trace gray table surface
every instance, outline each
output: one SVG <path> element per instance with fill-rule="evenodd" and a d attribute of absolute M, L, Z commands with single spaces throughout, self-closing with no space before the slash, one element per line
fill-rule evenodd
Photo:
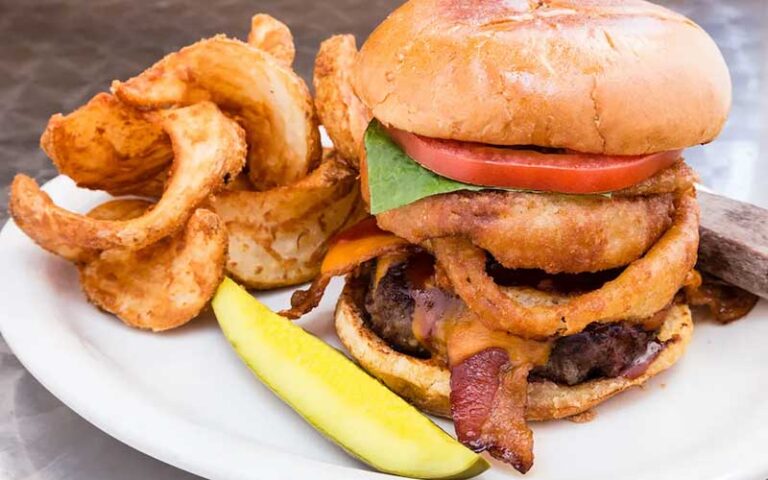
<path fill-rule="evenodd" d="M 246 35 L 250 14 L 266 11 L 287 23 L 292 28 L 297 46 L 296 68 L 301 75 L 310 80 L 314 55 L 320 41 L 333 33 L 354 33 L 360 43 L 370 31 L 399 2 L 382 0 L 233 0 L 205 1 L 49 0 L 27 1 L 0 0 L 0 222 L 5 222 L 8 187 L 16 171 L 31 174 L 40 182 L 53 178 L 57 172 L 38 147 L 38 138 L 51 114 L 71 111 L 96 93 L 106 89 L 112 79 L 124 79 L 138 73 L 166 53 L 204 37 L 221 32 L 241 38 Z M 199 478 L 166 465 L 124 445 L 89 424 L 51 395 L 25 370 L 0 337 L 0 478 L 9 480 L 116 479 L 188 479 Z M 768 0 L 671 0 L 662 2 L 699 22 L 716 40 L 728 61 L 734 80 L 734 105 L 732 116 L 722 136 L 708 147 L 691 149 L 686 156 L 699 173 L 704 184 L 721 193 L 768 207 L 768 163 L 766 157 L 768 84 L 764 65 L 768 56 Z"/>

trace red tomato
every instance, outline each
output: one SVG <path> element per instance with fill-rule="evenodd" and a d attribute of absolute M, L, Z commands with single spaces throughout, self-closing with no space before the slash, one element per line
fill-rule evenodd
<path fill-rule="evenodd" d="M 531 150 L 497 147 L 474 143 L 430 138 L 391 128 L 387 130 L 396 143 L 413 159 L 426 168 L 442 176 L 461 182 L 475 185 L 578 194 L 611 192 L 635 185 L 674 163 L 680 158 L 681 150 L 677 150 L 637 156 L 622 156 L 576 153 L 543 153 Z"/>

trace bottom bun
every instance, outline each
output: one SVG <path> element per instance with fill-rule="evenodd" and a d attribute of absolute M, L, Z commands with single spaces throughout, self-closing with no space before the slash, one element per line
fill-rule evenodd
<path fill-rule="evenodd" d="M 447 367 L 433 360 L 416 358 L 396 351 L 389 346 L 366 325 L 363 311 L 355 299 L 362 297 L 364 285 L 347 282 L 337 305 L 335 316 L 335 325 L 338 336 L 350 354 L 366 370 L 381 381 L 396 393 L 423 411 L 450 419 L 450 374 Z M 626 389 L 643 384 L 650 378 L 672 366 L 683 354 L 693 332 L 693 323 L 688 306 L 675 304 L 669 310 L 657 336 L 660 341 L 667 342 L 665 347 L 642 375 L 632 380 L 622 377 L 597 379 L 570 386 L 562 385 L 547 381 L 529 383 L 528 390 L 528 405 L 526 415 L 528 420 L 539 421 L 563 418 L 582 413 Z"/>

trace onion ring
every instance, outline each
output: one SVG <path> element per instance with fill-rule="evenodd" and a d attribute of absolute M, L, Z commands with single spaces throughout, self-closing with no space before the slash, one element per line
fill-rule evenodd
<path fill-rule="evenodd" d="M 628 197 L 614 198 L 549 195 L 520 192 L 483 191 L 479 192 L 459 192 L 425 198 L 409 205 L 376 215 L 380 227 L 417 244 L 436 237 L 459 236 L 488 251 L 506 268 L 536 268 L 551 273 L 577 273 L 605 270 L 626 265 L 639 258 L 656 242 L 672 222 L 674 198 L 671 194 L 647 197 Z"/>
<path fill-rule="evenodd" d="M 674 223 L 645 256 L 629 265 L 620 276 L 597 289 L 587 293 L 544 304 L 531 295 L 532 289 L 508 287 L 501 289 L 485 271 L 486 253 L 466 239 L 456 238 L 435 238 L 426 243 L 437 258 L 437 264 L 445 273 L 455 291 L 488 328 L 502 330 L 526 338 L 543 338 L 560 335 L 570 335 L 580 332 L 591 322 L 608 322 L 622 320 L 641 320 L 652 315 L 668 305 L 683 284 L 696 261 L 698 243 L 699 209 L 693 193 L 688 191 L 678 199 Z"/>
<path fill-rule="evenodd" d="M 16 175 L 11 188 L 10 212 L 19 227 L 26 232 L 34 228 L 48 230 L 46 236 L 59 238 L 63 243 L 84 248 L 102 250 L 121 247 L 135 249 L 145 247 L 179 230 L 198 206 L 208 199 L 211 193 L 221 188 L 229 178 L 234 178 L 244 165 L 245 145 L 242 129 L 233 121 L 224 116 L 215 105 L 208 101 L 185 108 L 157 113 L 163 127 L 170 137 L 174 147 L 175 156 L 165 192 L 155 207 L 140 217 L 126 221 L 99 220 L 65 210 L 53 204 L 49 196 L 42 191 L 33 179 L 24 175 Z"/>
<path fill-rule="evenodd" d="M 666 193 L 679 193 L 694 188 L 695 184 L 699 179 L 696 173 L 683 159 L 661 171 L 653 176 L 637 184 L 622 190 L 611 192 L 612 196 L 644 196 L 661 194 Z"/>
<path fill-rule="evenodd" d="M 335 147 L 346 160 L 357 166 L 359 151 L 363 136 L 372 115 L 355 94 L 351 82 L 351 72 L 357 53 L 354 35 L 335 35 L 321 43 L 315 62 L 313 81 L 315 88 L 315 105 L 319 117 Z"/>
<path fill-rule="evenodd" d="M 123 83 L 114 81 L 111 89 L 120 100 L 138 109 L 161 109 L 181 105 L 190 105 L 203 100 L 213 101 L 223 110 L 235 116 L 245 129 L 248 148 L 248 172 L 254 186 L 260 190 L 267 190 L 276 186 L 291 184 L 307 175 L 319 162 L 321 154 L 318 130 L 311 97 L 303 80 L 264 51 L 242 42 L 219 35 L 196 43 L 170 54 L 138 76 Z"/>

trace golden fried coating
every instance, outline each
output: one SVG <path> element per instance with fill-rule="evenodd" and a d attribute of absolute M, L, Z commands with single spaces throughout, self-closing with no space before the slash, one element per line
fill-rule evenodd
<path fill-rule="evenodd" d="M 103 251 L 83 248 L 63 242 L 44 228 L 33 228 L 27 231 L 31 238 L 43 248 L 77 264 L 81 285 L 90 302 L 116 315 L 128 325 L 158 331 L 180 326 L 195 317 L 208 302 L 223 277 L 227 243 L 226 231 L 218 217 L 210 211 L 199 209 L 191 217 L 183 231 L 138 250 L 120 248 Z M 140 199 L 118 199 L 99 205 L 87 214 L 90 219 L 111 221 L 124 221 L 142 216 L 154 204 Z"/>
<path fill-rule="evenodd" d="M 592 322 L 608 322 L 620 320 L 638 321 L 649 317 L 669 304 L 683 285 L 696 262 L 699 234 L 699 207 L 691 191 L 677 200 L 674 223 L 645 256 L 629 265 L 617 278 L 592 291 L 562 298 L 555 298 L 543 292 L 524 287 L 501 287 L 486 273 L 486 253 L 467 240 L 456 237 L 435 238 L 426 243 L 435 255 L 438 267 L 443 271 L 454 290 L 488 328 L 505 331 L 526 338 L 543 338 L 555 335 L 571 335 L 579 332 Z"/>
<path fill-rule="evenodd" d="M 223 277 L 227 246 L 226 231 L 218 217 L 208 210 L 198 209 L 192 215 L 183 231 L 138 250 L 130 250 L 122 248 L 103 251 L 98 256 L 79 266 L 80 278 L 83 289 L 90 302 L 115 315 L 128 325 L 139 328 L 160 331 L 177 327 L 186 323 L 198 315 L 211 298 Z M 118 201 L 106 204 L 100 208 L 125 204 Z M 98 208 L 93 214 L 102 215 Z"/>
<path fill-rule="evenodd" d="M 637 184 L 622 190 L 611 192 L 613 196 L 634 196 L 643 195 L 643 196 L 683 192 L 694 188 L 695 184 L 698 180 L 698 176 L 694 170 L 682 160 L 662 170 L 651 177 Z"/>
<path fill-rule="evenodd" d="M 93 208 L 87 214 L 88 217 L 98 220 L 106 220 L 111 221 L 128 220 L 139 217 L 152 207 L 153 203 L 145 200 L 137 199 L 117 199 L 108 201 Z"/>
<path fill-rule="evenodd" d="M 212 207 L 222 219 L 229 233 L 229 258 L 227 264 L 228 272 L 241 283 L 250 288 L 265 289 L 297 284 L 310 280 L 319 273 L 320 263 L 326 251 L 329 238 L 342 229 L 360 219 L 365 215 L 355 171 L 333 153 L 320 166 L 307 177 L 291 185 L 262 192 L 226 190 L 216 195 L 212 202 Z"/>
<path fill-rule="evenodd" d="M 291 67 L 295 57 L 295 48 L 293 38 L 289 28 L 283 23 L 271 16 L 266 14 L 257 14 L 252 17 L 250 30 L 247 41 L 249 45 L 265 51 L 282 64 L 287 67 Z"/>
<path fill-rule="evenodd" d="M 159 109 L 182 105 L 188 105 L 207 100 L 213 102 L 240 122 L 245 130 L 248 147 L 248 173 L 258 191 L 292 183 L 304 177 L 317 165 L 321 155 L 318 130 L 311 97 L 305 84 L 294 72 L 277 61 L 269 53 L 237 40 L 229 39 L 220 35 L 201 41 L 170 54 L 138 76 L 124 82 L 113 82 L 112 90 L 121 101 L 140 109 Z"/>
<path fill-rule="evenodd" d="M 11 187 L 10 212 L 19 227 L 26 232 L 32 228 L 48 230 L 46 236 L 59 238 L 62 242 L 84 248 L 103 250 L 117 247 L 136 249 L 148 246 L 182 228 L 194 210 L 209 198 L 210 194 L 220 189 L 228 179 L 234 178 L 244 165 L 246 148 L 242 129 L 210 102 L 201 102 L 193 106 L 156 113 L 158 120 L 171 138 L 175 155 L 166 189 L 156 206 L 140 217 L 129 220 L 99 220 L 65 210 L 55 205 L 30 177 L 18 174 Z"/>
<path fill-rule="evenodd" d="M 25 222 L 24 231 L 37 245 L 51 253 L 78 264 L 86 263 L 98 256 L 99 250 L 83 248 L 66 240 L 49 228 L 45 222 L 41 222 L 41 217 L 31 217 Z M 121 199 L 107 202 L 96 207 L 88 213 L 88 217 L 99 220 L 128 220 L 141 216 L 152 206 L 152 202 L 136 199 Z M 34 197 L 33 202 L 43 202 L 45 197 Z M 41 209 L 46 207 L 42 205 L 34 208 Z"/>
<path fill-rule="evenodd" d="M 483 191 L 479 192 L 461 192 L 429 197 L 406 206 L 376 215 L 379 226 L 413 243 L 420 244 L 432 238 L 451 236 L 465 238 L 489 252 L 506 268 L 538 268 L 550 273 L 577 273 L 604 270 L 626 265 L 639 258 L 656 242 L 672 222 L 674 198 L 671 194 L 646 197 L 627 197 L 573 196 L 516 192 Z"/>
<path fill-rule="evenodd" d="M 108 192 L 114 196 L 136 196 L 145 197 L 153 199 L 159 199 L 163 194 L 168 177 L 169 172 L 167 168 L 158 174 L 144 181 L 124 187 L 116 188 L 111 188 Z"/>
<path fill-rule="evenodd" d="M 395 351 L 366 326 L 363 312 L 354 299 L 360 294 L 352 291 L 354 287 L 348 282 L 336 307 L 335 324 L 339 338 L 353 358 L 365 369 L 395 392 L 420 409 L 432 414 L 450 418 L 450 373 L 447 366 L 434 359 L 421 359 Z M 674 305 L 669 310 L 657 335 L 658 340 L 667 344 L 643 374 L 633 380 L 622 377 L 597 379 L 570 386 L 556 384 L 548 381 L 529 383 L 526 417 L 530 422 L 564 418 L 584 412 L 626 389 L 644 384 L 648 379 L 669 368 L 682 356 L 692 336 L 693 324 L 689 308 L 684 305 Z"/>
<path fill-rule="evenodd" d="M 332 141 L 343 157 L 354 165 L 359 165 L 358 156 L 364 132 L 372 117 L 371 113 L 360 101 L 355 94 L 351 82 L 351 72 L 357 53 L 354 35 L 336 35 L 321 43 L 315 62 L 313 81 L 315 88 L 315 106 L 321 122 L 325 127 Z"/>
<path fill-rule="evenodd" d="M 65 116 L 58 114 L 52 116 L 41 138 L 41 147 L 51 159 L 61 173 L 73 179 L 78 186 L 89 189 L 104 190 L 114 194 L 122 193 L 157 176 L 171 164 L 173 152 L 169 138 L 160 125 L 147 119 L 143 113 L 122 103 L 110 94 L 100 92 L 85 105 Z"/>

